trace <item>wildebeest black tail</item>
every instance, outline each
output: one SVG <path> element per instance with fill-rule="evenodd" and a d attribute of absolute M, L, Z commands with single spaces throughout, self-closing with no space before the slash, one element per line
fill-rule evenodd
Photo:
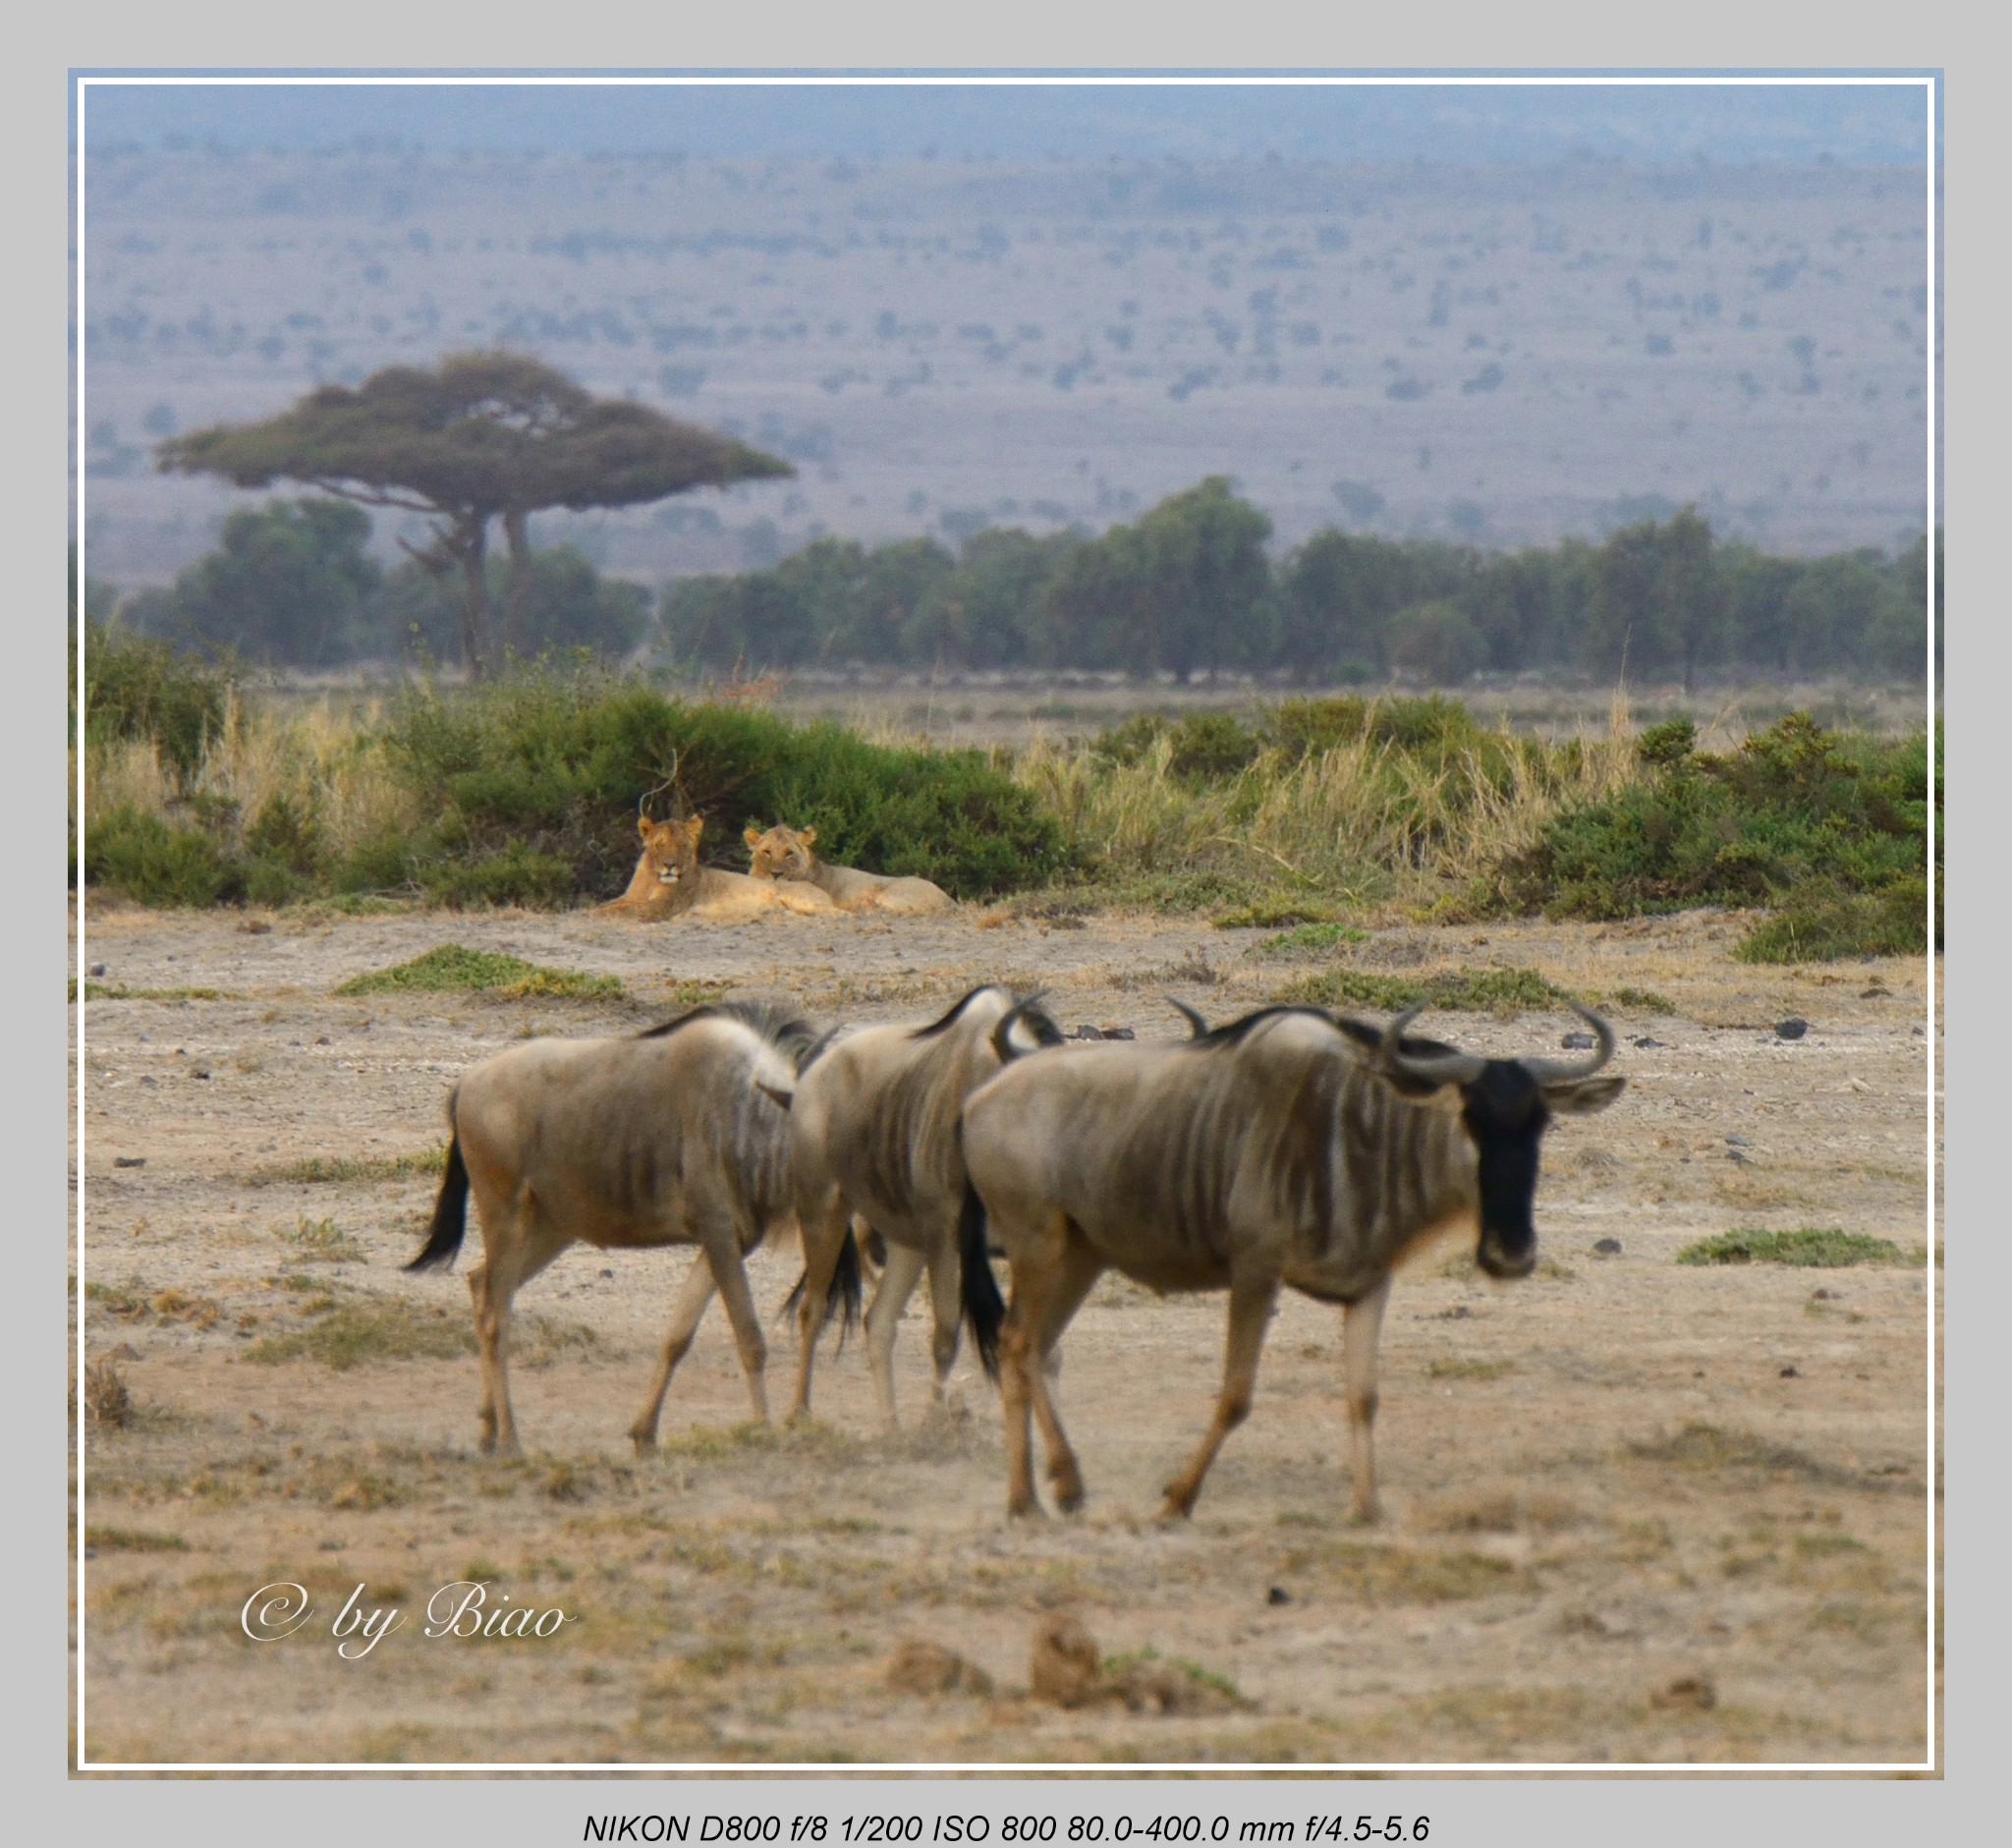
<path fill-rule="evenodd" d="M 825 1310 L 820 1328 L 827 1324 L 835 1312 L 840 1316 L 839 1350 L 842 1354 L 847 1334 L 860 1320 L 864 1295 L 863 1273 L 859 1248 L 852 1230 L 849 1226 L 840 1249 L 825 1300 Z M 800 1276 L 785 1302 L 778 1320 L 794 1313 L 802 1302 L 808 1281 L 808 1267 Z"/>
<path fill-rule="evenodd" d="M 984 1372 L 996 1382 L 999 1376 L 998 1354 L 1000 1334 L 1006 1308 L 989 1263 L 985 1207 L 975 1188 L 967 1181 L 960 1220 L 960 1254 L 962 1302 Z"/>
<path fill-rule="evenodd" d="M 465 1238 L 469 1178 L 456 1132 L 451 1136 L 442 1182 L 425 1246 L 404 1268 L 409 1271 L 422 1271 L 451 1264 Z"/>

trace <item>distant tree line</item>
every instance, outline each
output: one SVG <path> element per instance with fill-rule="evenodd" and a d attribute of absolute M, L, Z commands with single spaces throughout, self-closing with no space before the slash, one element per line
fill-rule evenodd
<path fill-rule="evenodd" d="M 1480 671 L 1551 670 L 1683 678 L 1716 670 L 1918 677 L 1924 666 L 1926 539 L 1893 558 L 1872 548 L 1799 560 L 1717 539 L 1695 510 L 1624 527 L 1604 539 L 1496 553 L 1435 540 L 1390 540 L 1327 528 L 1274 561 L 1267 517 L 1212 476 L 1099 535 L 986 527 L 953 549 L 929 537 L 873 545 L 822 537 L 766 569 L 682 579 L 653 599 L 642 586 L 604 577 L 567 545 L 484 560 L 505 647 L 521 656 L 581 645 L 619 658 L 651 639 L 674 664 L 707 669 L 876 665 L 946 669 L 1086 669 L 1193 676 L 1217 670 L 1282 672 L 1305 684 L 1356 683 L 1395 675 L 1451 686 Z M 386 570 L 366 553 L 370 516 L 345 500 L 307 498 L 237 511 L 225 521 L 218 547 L 165 588 L 127 597 L 120 616 L 139 631 L 294 668 L 334 667 L 363 658 L 455 657 L 465 638 L 466 590 L 424 558 Z M 1941 623 L 1938 532 L 1935 630 L 1939 663 Z"/>
<path fill-rule="evenodd" d="M 254 662 L 307 670 L 337 667 L 362 659 L 455 659 L 463 653 L 466 601 L 463 587 L 423 560 L 411 559 L 388 571 L 366 552 L 371 518 L 362 507 L 337 499 L 304 498 L 236 511 L 226 518 L 217 548 L 183 571 L 172 587 L 139 591 L 118 604 L 119 619 L 140 633 L 193 647 L 225 650 Z M 502 643 L 522 657 L 580 645 L 619 658 L 644 640 L 649 623 L 651 592 L 638 585 L 602 577 L 577 549 L 562 545 L 528 552 L 516 568 L 502 558 L 483 561 L 494 606 L 503 611 Z M 96 615 L 107 596 L 93 584 L 91 609 Z"/>
<path fill-rule="evenodd" d="M 666 587 L 658 609 L 663 644 L 677 660 L 710 668 L 841 666 L 849 663 L 956 668 L 1111 669 L 1187 677 L 1218 669 L 1283 671 L 1308 684 L 1374 680 L 1396 673 L 1451 686 L 1480 671 L 1568 670 L 1682 677 L 1732 665 L 1778 674 L 1921 675 L 1925 656 L 1926 539 L 1893 557 L 1872 548 L 1808 559 L 1773 557 L 1742 542 L 1717 540 L 1695 509 L 1622 528 L 1599 543 L 1576 539 L 1502 553 L 1429 539 L 1391 540 L 1326 528 L 1275 562 L 1265 551 L 1270 520 L 1217 476 L 1164 500 L 1132 525 L 1036 536 L 1017 528 L 984 528 L 953 550 L 927 537 L 872 546 L 823 537 L 764 570 L 691 578 Z M 1942 612 L 1937 569 L 1937 662 Z"/>

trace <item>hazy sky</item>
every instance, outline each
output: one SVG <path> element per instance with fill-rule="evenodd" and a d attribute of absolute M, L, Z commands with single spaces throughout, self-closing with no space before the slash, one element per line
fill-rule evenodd
<path fill-rule="evenodd" d="M 1921 84 L 1484 84 L 1440 81 L 1419 85 L 1094 85 L 625 84 L 181 84 L 92 85 L 86 105 L 86 139 L 92 147 L 214 140 L 239 148 L 310 148 L 364 138 L 430 148 L 739 155 L 1136 158 L 1263 156 L 1359 160 L 1547 161 L 1580 153 L 1649 162 L 1920 164 L 1927 108 Z"/>

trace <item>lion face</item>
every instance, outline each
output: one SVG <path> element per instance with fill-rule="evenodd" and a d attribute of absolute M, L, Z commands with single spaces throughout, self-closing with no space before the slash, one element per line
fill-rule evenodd
<path fill-rule="evenodd" d="M 651 877 L 660 889 L 668 890 L 697 877 L 699 845 L 703 825 L 702 818 L 655 822 L 642 816 L 639 823 L 643 859 Z"/>
<path fill-rule="evenodd" d="M 750 826 L 744 834 L 751 852 L 751 873 L 756 877 L 808 881 L 813 877 L 815 860 L 811 850 L 816 838 L 815 827 L 797 831 L 778 824 L 763 833 Z"/>

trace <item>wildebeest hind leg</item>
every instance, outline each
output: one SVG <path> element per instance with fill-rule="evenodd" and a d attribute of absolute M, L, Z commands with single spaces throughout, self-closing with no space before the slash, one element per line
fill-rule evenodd
<path fill-rule="evenodd" d="M 706 1257 L 732 1325 L 755 1420 L 764 1424 L 769 1422 L 764 1382 L 765 1347 L 743 1261 L 743 1246 L 730 1219 L 724 1216 L 702 1229 L 698 1240 Z"/>
<path fill-rule="evenodd" d="M 960 1265 L 954 1242 L 946 1240 L 932 1254 L 928 1266 L 933 1326 L 931 1354 L 934 1372 L 932 1407 L 940 1409 L 943 1404 L 948 1378 L 958 1355 L 962 1324 Z"/>
<path fill-rule="evenodd" d="M 1039 1423 L 1048 1459 L 1048 1475 L 1063 1512 L 1072 1512 L 1082 1504 L 1084 1488 L 1079 1462 L 1068 1440 L 1052 1394 L 1050 1373 L 1060 1373 L 1056 1356 L 1061 1335 L 1105 1266 L 1086 1240 L 1072 1231 L 1064 1248 L 1061 1263 L 1051 1275 L 1028 1358 L 1027 1372 L 1034 1415 Z"/>
<path fill-rule="evenodd" d="M 1373 1425 L 1377 1409 L 1376 1363 L 1380 1323 L 1391 1284 L 1387 1276 L 1371 1292 L 1345 1308 L 1343 1321 L 1344 1369 L 1353 1456 L 1355 1519 L 1367 1523 L 1377 1521 L 1379 1512 L 1373 1462 Z"/>
<path fill-rule="evenodd" d="M 850 1211 L 841 1194 L 833 1187 L 820 1204 L 799 1209 L 805 1269 L 799 1285 L 798 1319 L 800 1347 L 796 1384 L 788 1417 L 791 1422 L 810 1416 L 811 1379 L 817 1339 L 828 1314 L 826 1298 L 850 1222 Z"/>
<path fill-rule="evenodd" d="M 1186 1469 L 1166 1488 L 1165 1515 L 1184 1518 L 1190 1514 L 1207 1471 L 1226 1436 L 1248 1417 L 1264 1335 L 1280 1288 L 1275 1277 L 1236 1277 L 1231 1287 L 1223 1386 L 1214 1419 Z"/>
<path fill-rule="evenodd" d="M 716 1287 L 707 1256 L 702 1252 L 696 1255 L 675 1300 L 671 1318 L 653 1383 L 629 1432 L 639 1456 L 655 1450 L 662 1405 L 675 1370 L 686 1355 Z"/>
<path fill-rule="evenodd" d="M 887 1261 L 865 1321 L 868 1361 L 883 1428 L 892 1432 L 897 1427 L 893 1379 L 892 1355 L 900 1317 L 923 1270 L 923 1254 L 891 1241 L 887 1242 Z"/>
<path fill-rule="evenodd" d="M 520 1450 L 507 1379 L 507 1353 L 514 1294 L 556 1258 L 572 1240 L 543 1219 L 534 1202 L 524 1197 L 503 1219 L 504 1234 L 491 1243 L 485 1232 L 485 1261 L 469 1275 L 482 1377 L 481 1449 L 515 1455 Z"/>

